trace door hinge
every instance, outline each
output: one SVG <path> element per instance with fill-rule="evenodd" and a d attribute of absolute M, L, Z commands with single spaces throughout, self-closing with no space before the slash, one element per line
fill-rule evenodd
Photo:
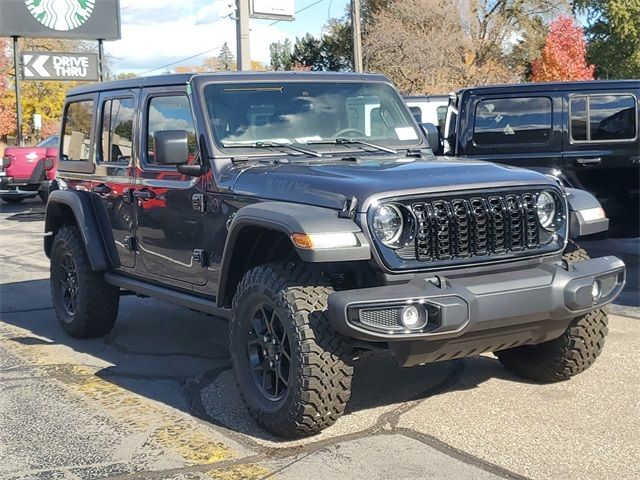
<path fill-rule="evenodd" d="M 205 197 L 204 194 L 198 193 L 192 195 L 192 208 L 197 211 L 204 213 L 206 209 L 205 201 Z"/>
<path fill-rule="evenodd" d="M 123 240 L 124 246 L 126 250 L 133 252 L 137 250 L 137 238 L 134 236 L 125 236 Z"/>
<path fill-rule="evenodd" d="M 206 252 L 202 249 L 194 249 L 193 252 L 192 257 L 195 263 L 198 264 L 203 268 L 207 267 L 207 257 Z"/>

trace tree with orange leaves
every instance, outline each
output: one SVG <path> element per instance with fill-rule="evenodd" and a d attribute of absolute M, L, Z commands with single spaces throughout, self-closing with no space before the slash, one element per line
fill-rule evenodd
<path fill-rule="evenodd" d="M 533 82 L 576 80 L 590 80 L 594 78 L 595 66 L 586 64 L 586 45 L 583 28 L 575 24 L 571 17 L 561 16 L 550 24 L 549 33 L 541 57 L 532 63 L 532 74 L 531 78 Z"/>

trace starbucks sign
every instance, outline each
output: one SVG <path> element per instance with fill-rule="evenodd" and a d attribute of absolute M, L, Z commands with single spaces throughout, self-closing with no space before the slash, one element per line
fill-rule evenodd
<path fill-rule="evenodd" d="M 0 37 L 11 37 L 60 38 L 94 40 L 116 40 L 121 37 L 120 28 L 120 9 L 119 0 L 0 0 Z"/>
<path fill-rule="evenodd" d="M 54 30 L 65 31 L 76 29 L 85 23 L 93 13 L 95 0 L 25 0 L 26 7 L 34 18 L 40 23 L 46 27 Z"/>

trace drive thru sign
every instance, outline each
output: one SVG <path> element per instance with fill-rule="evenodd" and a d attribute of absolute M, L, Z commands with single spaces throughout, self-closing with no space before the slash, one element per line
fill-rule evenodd
<path fill-rule="evenodd" d="M 28 80 L 64 80 L 87 81 L 94 81 L 98 80 L 98 58 L 96 54 L 56 53 L 46 52 L 26 52 L 22 54 L 23 74 L 23 79 Z"/>

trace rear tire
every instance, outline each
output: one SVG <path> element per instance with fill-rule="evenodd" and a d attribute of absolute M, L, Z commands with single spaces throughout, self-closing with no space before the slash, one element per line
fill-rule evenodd
<path fill-rule="evenodd" d="M 347 339 L 333 330 L 326 315 L 327 299 L 332 290 L 318 273 L 306 266 L 291 263 L 264 265 L 250 269 L 240 283 L 232 305 L 233 316 L 230 327 L 230 348 L 232 362 L 241 394 L 251 414 L 263 428 L 278 436 L 292 438 L 314 434 L 331 425 L 342 415 L 350 396 L 353 370 L 350 345 Z"/>
<path fill-rule="evenodd" d="M 79 229 L 75 226 L 64 226 L 56 233 L 51 250 L 50 285 L 55 312 L 59 322 L 65 332 L 75 338 L 90 338 L 105 335 L 113 328 L 119 308 L 119 288 L 105 283 L 103 274 L 92 270 Z"/>
<path fill-rule="evenodd" d="M 2 195 L 0 198 L 5 202 L 9 204 L 17 204 L 21 202 L 26 198 L 24 197 L 19 197 L 6 195 Z"/>
<path fill-rule="evenodd" d="M 527 345 L 501 351 L 494 353 L 506 369 L 524 378 L 545 383 L 556 382 L 566 380 L 589 368 L 595 361 L 602 351 L 608 331 L 608 318 L 604 309 L 598 309 L 573 319 L 566 330 L 559 338 L 537 345 Z M 587 252 L 576 243 L 570 240 L 562 258 L 569 263 L 573 263 L 590 259 Z"/>

